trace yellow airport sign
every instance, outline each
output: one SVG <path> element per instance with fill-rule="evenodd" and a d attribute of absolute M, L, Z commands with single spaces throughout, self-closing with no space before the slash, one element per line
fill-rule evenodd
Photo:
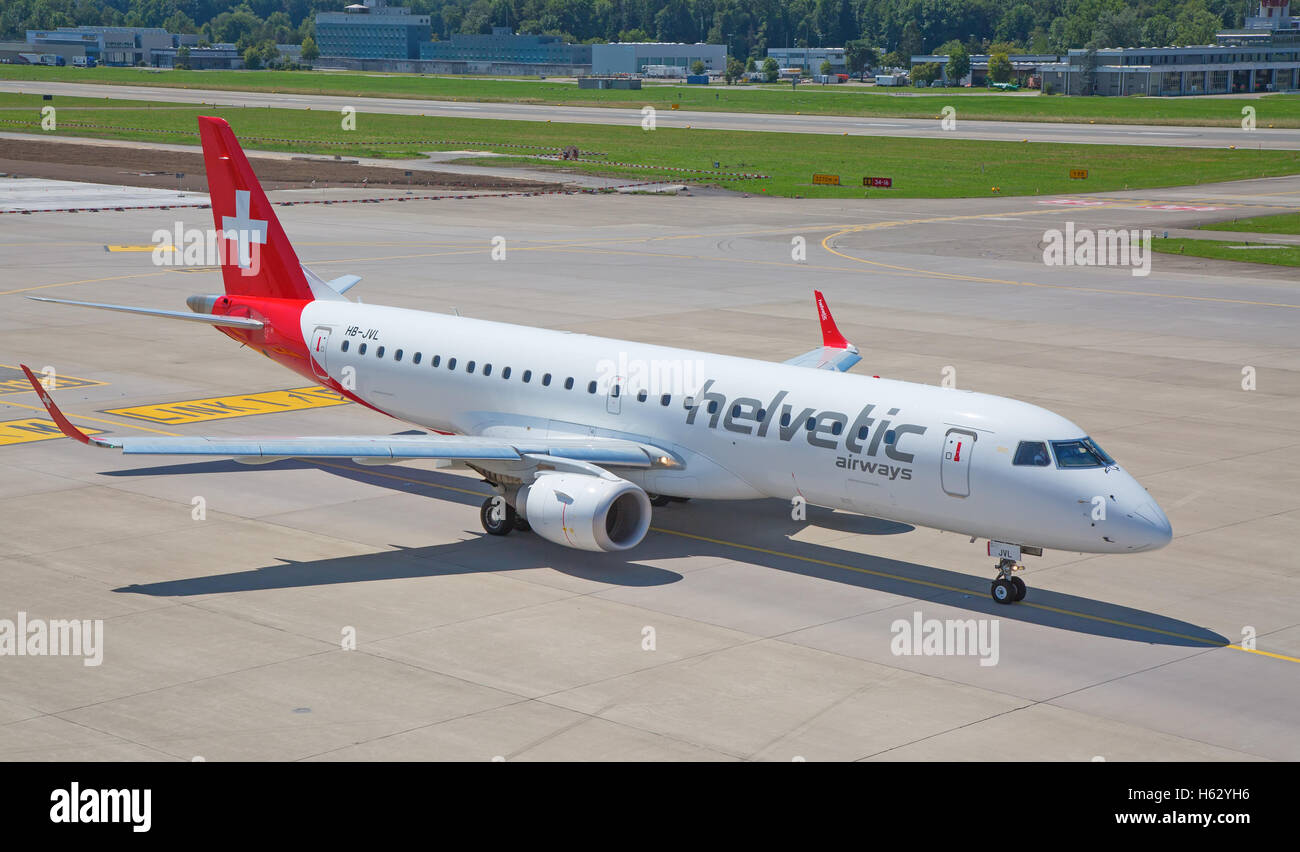
<path fill-rule="evenodd" d="M 301 388 L 146 405 L 109 409 L 104 412 L 154 423 L 174 425 L 281 412 L 319 408 L 347 404 L 348 401 L 333 391 L 320 386 Z"/>
<path fill-rule="evenodd" d="M 1088 176 L 1088 169 L 1071 169 L 1069 172 L 1069 179 L 1086 179 Z"/>
<path fill-rule="evenodd" d="M 43 417 L 27 418 L 0 422 L 0 446 L 39 441 L 63 437 L 59 428 L 53 421 Z M 79 427 L 87 435 L 98 434 L 103 431 Z"/>
<path fill-rule="evenodd" d="M 33 388 L 20 369 L 15 366 L 0 364 L 0 395 L 23 392 L 30 392 Z M 55 373 L 53 377 L 56 383 L 50 386 L 50 390 L 58 390 L 107 384 L 105 382 L 86 379 Z M 39 379 L 43 374 L 41 370 L 35 370 Z"/>
<path fill-rule="evenodd" d="M 840 186 L 840 179 L 839 175 L 815 173 L 812 180 L 814 185 L 829 185 Z"/>

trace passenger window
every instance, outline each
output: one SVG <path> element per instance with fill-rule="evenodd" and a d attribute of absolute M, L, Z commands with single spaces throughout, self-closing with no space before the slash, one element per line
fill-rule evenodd
<path fill-rule="evenodd" d="M 1019 466 L 1047 466 L 1050 462 L 1045 442 L 1020 441 L 1013 460 L 1013 464 Z"/>
<path fill-rule="evenodd" d="M 413 357 L 412 360 L 413 365 L 417 365 L 421 363 L 422 353 L 416 352 Z"/>
<path fill-rule="evenodd" d="M 367 344 L 362 342 L 359 346 L 358 353 L 361 355 L 365 355 L 367 348 Z"/>
<path fill-rule="evenodd" d="M 349 348 L 349 341 L 343 340 L 341 346 L 341 352 L 347 352 Z"/>
<path fill-rule="evenodd" d="M 447 364 L 447 368 L 450 370 L 455 370 L 456 366 L 457 359 L 453 357 L 448 359 Z"/>
<path fill-rule="evenodd" d="M 709 414 L 716 414 L 718 410 L 718 402 L 715 400 L 711 400 L 708 406 L 707 410 Z"/>
<path fill-rule="evenodd" d="M 838 436 L 842 431 L 844 424 L 839 420 L 833 422 L 831 431 L 833 435 Z"/>
<path fill-rule="evenodd" d="M 671 394 L 665 394 L 661 396 L 661 405 L 665 407 L 670 405 L 671 399 Z"/>
<path fill-rule="evenodd" d="M 401 362 L 403 355 L 403 349 L 397 349 L 394 354 L 394 358 L 395 362 Z"/>
<path fill-rule="evenodd" d="M 430 363 L 432 367 L 437 368 L 439 365 L 441 360 L 439 355 L 434 355 L 431 360 Z"/>
<path fill-rule="evenodd" d="M 522 381 L 525 383 L 530 383 L 532 374 L 531 370 L 525 370 L 522 376 Z"/>
<path fill-rule="evenodd" d="M 869 431 L 869 427 L 865 426 L 861 426 L 858 431 L 857 435 L 858 441 L 866 441 Z"/>
<path fill-rule="evenodd" d="M 503 368 L 501 376 L 504 380 L 509 380 L 511 373 L 511 367 Z"/>
<path fill-rule="evenodd" d="M 485 377 L 491 375 L 492 369 L 492 364 L 485 364 L 483 368 L 483 374 Z"/>
<path fill-rule="evenodd" d="M 780 425 L 783 427 L 788 427 L 790 423 L 791 417 L 790 412 L 784 412 L 780 419 Z"/>
<path fill-rule="evenodd" d="M 548 386 L 551 382 L 551 374 L 547 373 L 543 377 L 541 382 L 543 386 Z"/>
<path fill-rule="evenodd" d="M 614 398 L 619 398 L 621 391 L 621 386 L 615 383 L 612 387 L 610 395 Z"/>
<path fill-rule="evenodd" d="M 571 390 L 574 384 L 574 380 L 572 377 L 568 377 L 563 385 L 566 390 Z"/>
<path fill-rule="evenodd" d="M 637 392 L 637 401 L 644 403 L 648 398 L 648 394 L 646 390 L 643 389 Z"/>
<path fill-rule="evenodd" d="M 815 429 L 816 419 L 810 416 L 806 422 L 805 426 L 807 431 L 811 432 Z"/>
<path fill-rule="evenodd" d="M 587 388 L 589 394 L 595 394 L 597 387 L 597 383 L 594 381 L 590 381 Z"/>
<path fill-rule="evenodd" d="M 468 374 L 473 374 L 475 371 L 476 361 L 471 360 L 466 363 L 466 370 Z"/>
<path fill-rule="evenodd" d="M 379 346 L 376 351 L 376 357 L 382 359 L 384 355 L 385 350 L 385 346 Z"/>

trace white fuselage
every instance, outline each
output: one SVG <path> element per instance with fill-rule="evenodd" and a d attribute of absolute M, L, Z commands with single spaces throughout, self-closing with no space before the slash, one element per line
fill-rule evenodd
<path fill-rule="evenodd" d="M 1150 495 L 1120 466 L 1070 467 L 1013 465 L 1019 443 L 1076 440 L 1087 435 L 1080 427 L 1047 410 L 1014 400 L 978 393 L 701 352 L 347 301 L 314 301 L 302 311 L 302 334 L 330 377 L 379 410 L 425 428 L 468 435 L 599 436 L 632 439 L 670 451 L 682 464 L 681 468 L 617 471 L 652 494 L 715 499 L 797 498 L 814 504 L 1011 543 L 1082 552 L 1134 552 L 1163 546 L 1171 535 L 1168 520 Z"/>

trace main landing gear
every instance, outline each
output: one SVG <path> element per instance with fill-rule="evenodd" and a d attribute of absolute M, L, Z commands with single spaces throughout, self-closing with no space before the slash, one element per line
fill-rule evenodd
<path fill-rule="evenodd" d="M 504 536 L 515 530 L 526 532 L 532 529 L 525 519 L 500 495 L 494 495 L 485 500 L 480 511 L 480 518 L 484 531 L 491 535 Z"/>
<path fill-rule="evenodd" d="M 999 575 L 991 584 L 991 595 L 994 601 L 1000 604 L 1009 604 L 1023 600 L 1027 592 L 1027 586 L 1021 578 L 1014 576 L 1013 572 L 1024 568 L 1015 561 L 1008 558 L 1001 558 L 997 567 Z"/>

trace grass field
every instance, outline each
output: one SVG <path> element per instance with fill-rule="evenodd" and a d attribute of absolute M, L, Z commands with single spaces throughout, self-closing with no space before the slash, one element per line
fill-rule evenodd
<path fill-rule="evenodd" d="M 1300 213 L 1288 213 L 1275 215 L 1236 219 L 1229 222 L 1214 223 L 1198 226 L 1202 230 L 1295 235 L 1300 233 Z"/>
<path fill-rule="evenodd" d="M 791 113 L 937 119 L 943 106 L 953 103 L 960 119 L 1086 123 L 1240 126 L 1243 105 L 1255 106 L 1257 127 L 1300 127 L 1300 95 L 1270 95 L 1254 99 L 1030 96 L 966 89 L 880 91 L 862 87 L 802 85 L 792 92 L 788 86 L 695 86 L 648 84 L 640 91 L 579 90 L 575 83 L 536 80 L 315 71 L 191 71 L 99 67 L 94 69 L 59 67 L 1 65 L 0 79 L 139 85 L 345 96 L 453 99 L 477 101 L 640 108 L 649 104 L 666 110 L 675 102 L 684 110 L 769 113 Z"/>
<path fill-rule="evenodd" d="M 614 126 L 393 115 L 357 114 L 355 131 L 342 130 L 338 113 L 325 111 L 166 105 L 58 97 L 47 102 L 34 95 L 0 94 L 0 130 L 39 132 L 40 108 L 49 104 L 57 107 L 58 135 L 197 144 L 195 115 L 216 114 L 226 117 L 248 148 L 379 157 L 413 157 L 430 150 L 485 150 L 514 155 L 509 162 L 537 167 L 558 165 L 524 158 L 533 144 L 553 151 L 570 144 L 598 154 L 588 163 L 564 164 L 566 168 L 630 178 L 702 182 L 754 193 L 826 198 L 863 197 L 862 177 L 892 177 L 894 189 L 870 189 L 872 197 L 960 197 L 1049 194 L 1134 189 L 1300 173 L 1300 152 L 1080 145 L 860 137 L 819 137 L 813 146 L 805 134 L 679 129 L 641 130 L 639 126 Z M 840 175 L 843 186 L 812 185 L 813 172 Z M 744 180 L 712 172 L 763 173 L 769 178 Z M 1076 167 L 1090 170 L 1087 181 L 1070 180 L 1067 173 Z"/>
<path fill-rule="evenodd" d="M 1154 238 L 1151 247 L 1155 252 L 1230 261 L 1285 266 L 1300 266 L 1300 246 L 1264 246 L 1260 244 L 1215 240 L 1170 239 Z"/>

